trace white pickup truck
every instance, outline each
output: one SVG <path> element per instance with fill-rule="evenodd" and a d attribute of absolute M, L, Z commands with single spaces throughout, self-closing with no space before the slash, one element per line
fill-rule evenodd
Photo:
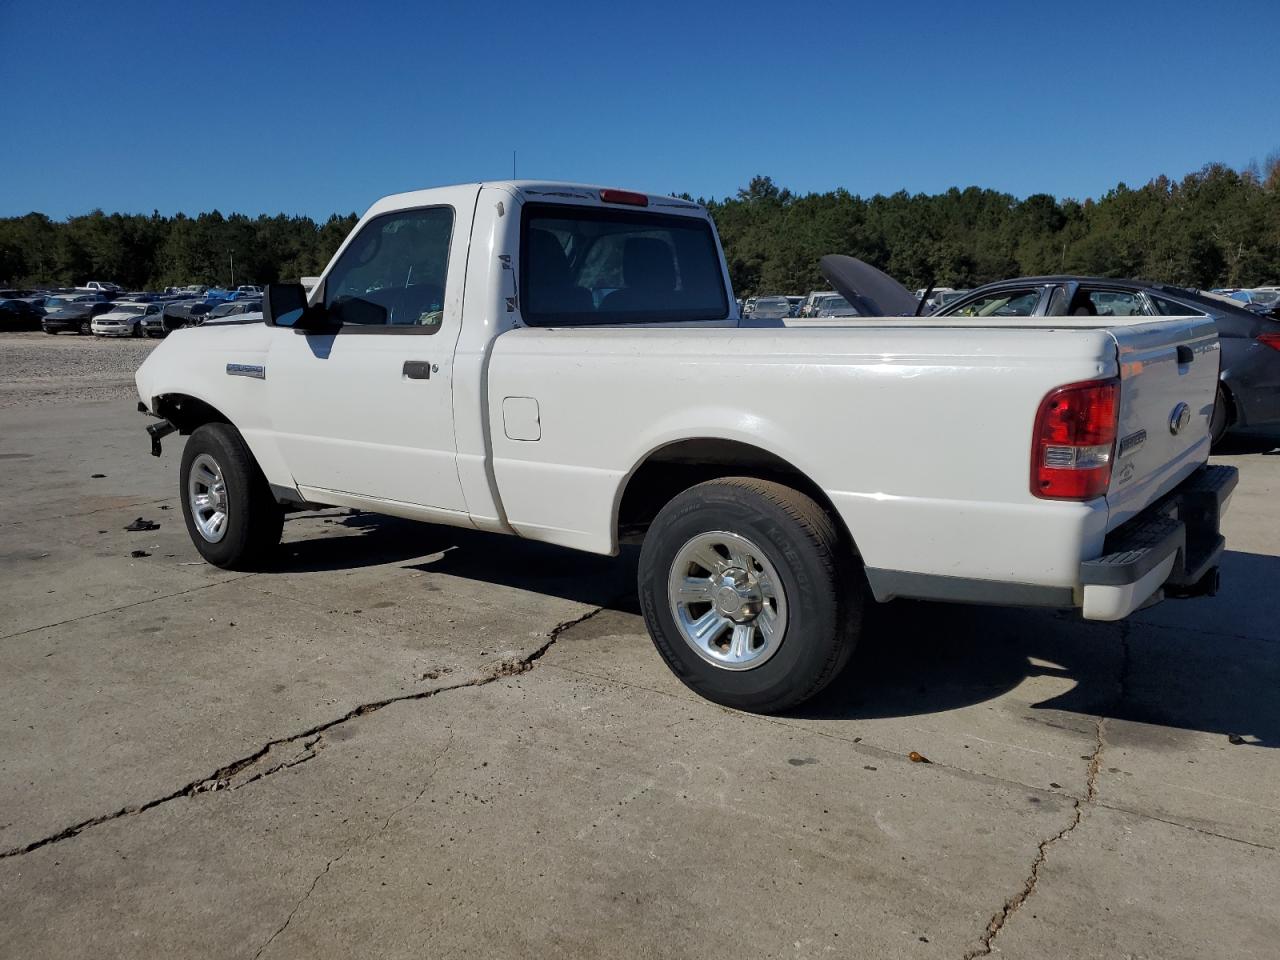
<path fill-rule="evenodd" d="M 299 284 L 269 286 L 264 318 L 178 330 L 148 357 L 135 376 L 156 455 L 167 432 L 186 434 L 179 487 L 189 533 L 202 556 L 221 567 L 251 567 L 268 562 L 290 505 L 336 505 L 522 537 L 609 556 L 640 537 L 639 596 L 656 649 L 682 681 L 709 699 L 745 709 L 776 712 L 814 695 L 848 662 L 867 603 L 900 597 L 1076 609 L 1091 619 L 1118 619 L 1161 597 L 1212 593 L 1223 545 L 1218 522 L 1237 477 L 1233 468 L 1205 466 L 1220 352 L 1215 330 L 1205 318 L 874 318 L 748 325 L 739 318 L 718 238 L 705 208 L 670 197 L 559 183 L 497 182 L 407 192 L 375 202 L 341 246 L 308 297 Z"/>

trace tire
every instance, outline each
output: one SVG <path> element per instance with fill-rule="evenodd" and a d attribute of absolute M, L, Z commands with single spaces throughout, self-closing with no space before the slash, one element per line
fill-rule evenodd
<path fill-rule="evenodd" d="M 281 537 L 284 512 L 272 495 L 266 480 L 238 430 L 226 423 L 211 423 L 198 427 L 189 437 L 183 451 L 180 472 L 180 491 L 187 530 L 196 549 L 207 562 L 226 569 L 242 570 L 259 569 L 268 563 Z M 221 526 L 212 536 L 204 533 L 220 507 L 224 517 Z M 198 490 L 211 498 L 208 506 L 198 511 L 194 499 Z M 205 484 L 204 479 L 217 476 L 222 484 Z"/>
<path fill-rule="evenodd" d="M 1217 388 L 1214 408 L 1210 423 L 1211 448 L 1217 448 L 1225 436 L 1231 424 L 1231 404 L 1226 390 L 1220 382 Z"/>
<path fill-rule="evenodd" d="M 724 706 L 769 714 L 792 708 L 819 693 L 849 661 L 859 633 L 867 592 L 851 549 L 842 540 L 831 517 L 812 498 L 779 483 L 740 476 L 704 482 L 680 493 L 659 512 L 643 542 L 639 561 L 638 584 L 641 607 L 655 648 L 678 678 L 697 694 Z M 749 608 L 760 610 L 749 623 L 759 626 L 751 642 L 736 646 L 738 621 L 731 619 L 719 645 L 697 645 L 694 626 L 706 620 L 722 618 L 726 583 L 731 583 L 728 603 L 739 607 L 729 617 L 750 617 Z M 718 579 L 708 565 L 687 562 L 707 545 L 729 558 Z M 682 603 L 675 585 L 691 583 L 701 592 L 706 579 L 718 600 Z M 759 592 L 734 571 L 745 566 L 753 569 Z M 775 575 L 780 589 L 771 601 L 765 583 Z M 772 612 L 774 641 L 767 638 L 762 627 Z M 737 562 L 752 550 L 761 556 Z"/>
<path fill-rule="evenodd" d="M 80 324 L 78 332 L 81 335 L 92 335 L 91 325 L 89 321 L 85 321 Z"/>

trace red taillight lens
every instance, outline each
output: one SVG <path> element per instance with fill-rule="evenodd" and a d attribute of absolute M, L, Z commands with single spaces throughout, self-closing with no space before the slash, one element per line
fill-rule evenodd
<path fill-rule="evenodd" d="M 1280 351 L 1280 333 L 1262 333 L 1256 338 L 1259 342 L 1276 350 Z"/>
<path fill-rule="evenodd" d="M 616 189 L 601 189 L 600 198 L 602 202 L 648 207 L 648 196 L 642 193 Z"/>
<path fill-rule="evenodd" d="M 1031 477 L 1031 492 L 1041 498 L 1079 500 L 1093 499 L 1105 493 L 1110 481 L 1119 410 L 1119 379 L 1110 379 L 1066 385 L 1053 391 L 1041 403 L 1035 423 Z"/>

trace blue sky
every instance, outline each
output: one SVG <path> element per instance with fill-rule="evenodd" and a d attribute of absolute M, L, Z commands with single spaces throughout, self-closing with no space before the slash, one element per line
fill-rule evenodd
<path fill-rule="evenodd" d="M 7 133 L 0 147 L 0 216 L 40 210 L 58 218 L 91 210 L 330 214 L 363 209 L 381 194 L 430 185 L 510 176 L 514 148 L 521 177 L 563 179 L 721 198 L 762 172 L 798 192 L 844 187 L 854 193 L 931 192 L 968 185 L 1078 197 L 1098 196 L 1121 180 L 1135 186 L 1162 172 L 1178 177 L 1213 160 L 1240 166 L 1280 149 L 1280 76 L 1274 0 L 1213 5 L 1200 2 L 938 3 L 676 2 L 387 3 L 377 0 L 68 3 L 57 0 L 0 0 L 0 111 Z"/>

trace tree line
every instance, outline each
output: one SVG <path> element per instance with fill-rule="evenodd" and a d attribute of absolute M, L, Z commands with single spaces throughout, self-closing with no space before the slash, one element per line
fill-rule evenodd
<path fill-rule="evenodd" d="M 1121 183 L 1097 200 L 1058 199 L 1043 193 L 1022 198 L 975 186 L 934 195 L 900 193 L 862 197 L 844 190 L 798 195 L 760 175 L 731 198 L 703 200 L 717 223 L 737 295 L 799 293 L 826 286 L 817 269 L 821 255 L 849 253 L 881 268 L 912 288 L 932 283 L 959 288 L 1017 275 L 1064 273 L 1141 278 L 1201 288 L 1280 284 L 1280 155 L 1273 155 L 1261 169 L 1212 164 L 1177 181 L 1161 175 L 1136 190 Z M 307 217 L 201 214 L 196 217 L 94 213 L 57 222 L 40 213 L 0 219 L 0 280 L 17 286 L 70 285 L 93 279 L 111 280 L 135 289 L 191 284 L 263 283 L 318 274 L 356 221 L 356 214 L 334 215 L 322 223 Z"/>

